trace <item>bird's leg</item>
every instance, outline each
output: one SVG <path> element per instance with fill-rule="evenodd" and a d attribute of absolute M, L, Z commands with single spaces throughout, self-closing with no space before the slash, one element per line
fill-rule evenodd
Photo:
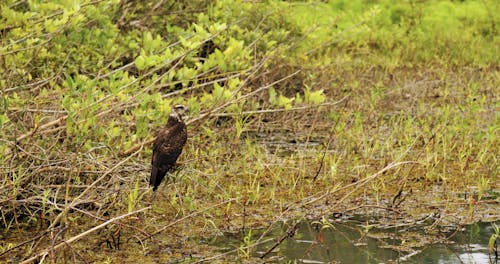
<path fill-rule="evenodd" d="M 148 200 L 149 205 L 153 205 L 152 204 L 157 194 L 157 191 L 153 191 L 153 193 L 150 197 L 149 202 Z"/>

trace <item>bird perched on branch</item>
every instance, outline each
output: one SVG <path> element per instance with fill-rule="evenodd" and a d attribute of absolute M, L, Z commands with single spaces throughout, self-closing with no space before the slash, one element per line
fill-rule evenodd
<path fill-rule="evenodd" d="M 159 132 L 154 142 L 153 148 L 152 161 L 151 160 L 152 167 L 150 179 L 150 186 L 152 186 L 154 191 L 156 190 L 162 181 L 166 174 L 168 172 L 172 170 L 187 140 L 187 131 L 186 126 L 181 117 L 189 111 L 189 109 L 183 105 L 174 105 L 172 108 L 165 128 Z"/>

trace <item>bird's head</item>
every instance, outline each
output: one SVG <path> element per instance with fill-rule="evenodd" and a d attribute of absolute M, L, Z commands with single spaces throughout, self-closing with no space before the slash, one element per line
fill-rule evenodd
<path fill-rule="evenodd" d="M 175 105 L 171 107 L 170 118 L 173 118 L 179 121 L 182 121 L 182 118 L 189 112 L 189 108 L 183 105 Z"/>

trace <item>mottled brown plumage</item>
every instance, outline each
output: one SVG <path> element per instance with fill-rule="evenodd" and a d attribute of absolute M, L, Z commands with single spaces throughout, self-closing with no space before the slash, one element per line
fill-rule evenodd
<path fill-rule="evenodd" d="M 152 186 L 154 191 L 156 190 L 167 173 L 172 170 L 187 140 L 187 133 L 186 126 L 181 117 L 187 110 L 186 106 L 176 105 L 172 109 L 165 128 L 160 131 L 154 143 L 153 147 L 152 162 L 151 160 L 152 167 L 150 179 L 150 186 Z"/>

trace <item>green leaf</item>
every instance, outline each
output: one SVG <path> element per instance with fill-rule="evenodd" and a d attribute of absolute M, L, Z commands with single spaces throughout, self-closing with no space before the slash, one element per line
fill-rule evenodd
<path fill-rule="evenodd" d="M 272 105 L 276 105 L 277 99 L 277 94 L 274 88 L 272 87 L 270 87 L 268 91 L 269 95 L 269 103 Z"/>
<path fill-rule="evenodd" d="M 137 69 L 139 70 L 143 70 L 147 67 L 146 64 L 146 59 L 143 55 L 139 55 L 135 60 L 135 64 Z"/>
<path fill-rule="evenodd" d="M 291 108 L 292 107 L 292 103 L 294 99 L 292 98 L 288 98 L 282 95 L 279 95 L 278 100 L 277 102 L 278 106 L 283 107 L 287 110 Z"/>
<path fill-rule="evenodd" d="M 304 101 L 303 100 L 300 94 L 298 93 L 296 93 L 295 100 L 295 104 L 300 104 Z"/>
<path fill-rule="evenodd" d="M 326 100 L 326 96 L 323 94 L 323 90 L 313 91 L 311 91 L 309 87 L 306 87 L 304 90 L 304 100 L 305 102 L 310 104 L 317 105 L 322 103 Z"/>
<path fill-rule="evenodd" d="M 223 95 L 223 91 L 224 92 L 222 87 L 216 82 L 214 84 L 214 90 L 213 88 L 212 93 L 216 100 L 221 99 L 222 99 Z"/>
<path fill-rule="evenodd" d="M 9 117 L 5 114 L 1 114 L 3 115 L 0 115 L 0 128 L 2 128 L 6 123 L 10 121 Z"/>

